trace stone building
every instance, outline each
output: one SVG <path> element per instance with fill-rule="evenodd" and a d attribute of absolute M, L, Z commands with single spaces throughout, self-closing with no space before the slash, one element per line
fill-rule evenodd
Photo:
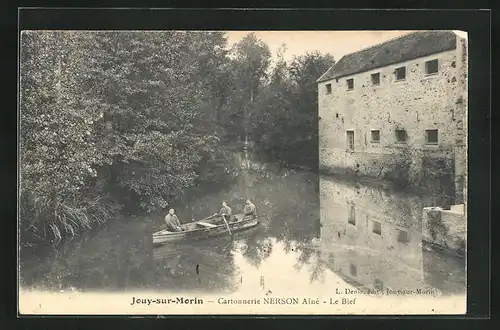
<path fill-rule="evenodd" d="M 419 31 L 346 55 L 324 73 L 318 80 L 320 170 L 325 172 L 371 176 L 394 181 L 401 184 L 427 187 L 435 193 L 453 197 L 456 204 L 463 203 L 465 197 L 467 120 L 467 40 L 450 31 Z"/>

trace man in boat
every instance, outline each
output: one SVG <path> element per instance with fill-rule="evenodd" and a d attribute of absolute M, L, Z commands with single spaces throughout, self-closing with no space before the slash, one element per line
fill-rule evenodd
<path fill-rule="evenodd" d="M 256 209 L 255 205 L 250 201 L 252 200 L 247 199 L 246 202 L 246 204 L 244 208 L 244 216 L 246 217 L 250 217 L 255 218 L 256 216 Z"/>
<path fill-rule="evenodd" d="M 222 201 L 222 206 L 218 214 L 217 213 L 214 215 L 218 215 L 224 218 L 225 218 L 225 220 L 229 222 L 231 218 L 232 211 L 230 207 L 228 206 L 226 201 Z M 223 223 L 223 220 L 222 221 Z"/>
<path fill-rule="evenodd" d="M 174 209 L 170 209 L 169 212 L 164 219 L 166 224 L 167 230 L 172 231 L 179 232 L 183 231 L 179 220 L 175 213 L 175 211 Z"/>

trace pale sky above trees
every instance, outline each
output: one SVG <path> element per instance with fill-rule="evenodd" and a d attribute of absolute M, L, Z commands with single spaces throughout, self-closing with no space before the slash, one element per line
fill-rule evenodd
<path fill-rule="evenodd" d="M 393 30 L 395 31 L 254 31 L 257 37 L 266 43 L 270 49 L 274 59 L 277 52 L 283 43 L 286 44 L 286 50 L 284 57 L 286 61 L 290 61 L 293 57 L 302 55 L 307 52 L 318 51 L 322 53 L 331 53 L 337 61 L 345 55 L 400 36 L 414 31 Z M 228 31 L 228 45 L 231 46 L 235 43 L 239 42 L 244 36 L 253 31 Z"/>

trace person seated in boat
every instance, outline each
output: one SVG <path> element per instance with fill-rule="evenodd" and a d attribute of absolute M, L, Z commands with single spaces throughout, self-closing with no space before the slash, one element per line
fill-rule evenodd
<path fill-rule="evenodd" d="M 218 214 L 217 213 L 214 215 L 218 215 L 225 218 L 225 220 L 229 222 L 231 220 L 232 212 L 231 208 L 228 206 L 226 201 L 222 201 L 222 206 Z M 222 221 L 223 223 L 223 220 Z"/>
<path fill-rule="evenodd" d="M 164 220 L 165 220 L 166 225 L 166 229 L 170 231 L 180 232 L 183 231 L 179 220 L 175 213 L 175 209 L 170 209 Z"/>
<path fill-rule="evenodd" d="M 250 201 L 252 200 L 247 199 L 246 202 L 246 204 L 244 208 L 244 217 L 250 217 L 255 218 L 256 216 L 256 209 L 255 205 Z"/>

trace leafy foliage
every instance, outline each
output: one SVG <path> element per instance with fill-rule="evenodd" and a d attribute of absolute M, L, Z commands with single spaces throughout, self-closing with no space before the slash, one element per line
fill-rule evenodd
<path fill-rule="evenodd" d="M 198 178 L 198 169 L 210 160 L 224 154 L 218 121 L 206 119 L 216 114 L 211 108 L 221 95 L 213 87 L 221 74 L 220 65 L 226 60 L 224 35 L 218 32 L 197 33 L 175 32 L 24 32 L 22 36 L 21 67 L 21 173 L 22 223 L 24 229 L 59 239 L 64 231 L 72 234 L 81 229 L 86 229 L 112 216 L 109 200 L 100 197 L 109 197 L 114 201 L 132 201 L 148 212 L 164 206 L 178 196 Z M 92 207 L 101 211 L 92 212 Z"/>
<path fill-rule="evenodd" d="M 236 138 L 242 141 L 247 137 L 252 134 L 251 124 L 253 121 L 253 114 L 258 110 L 254 103 L 255 100 L 264 87 L 266 83 L 268 75 L 268 70 L 271 60 L 271 54 L 268 46 L 256 37 L 255 33 L 250 33 L 237 44 L 233 48 L 229 64 L 228 64 L 231 74 L 228 86 L 232 86 L 226 104 L 224 113 L 227 130 L 231 138 Z"/>
<path fill-rule="evenodd" d="M 186 188 L 202 182 L 218 182 L 234 173 L 233 152 L 248 138 L 256 143 L 256 151 L 267 159 L 292 164 L 310 165 L 316 163 L 316 79 L 334 62 L 330 56 L 314 53 L 295 58 L 291 64 L 284 62 L 282 52 L 272 70 L 270 48 L 252 33 L 241 40 L 232 50 L 227 50 L 225 32 L 131 32 L 23 31 L 21 39 L 21 228 L 23 233 L 58 241 L 66 234 L 72 235 L 104 222 L 126 205 L 131 209 L 149 212 L 165 207 L 182 196 Z"/>
<path fill-rule="evenodd" d="M 266 86 L 258 101 L 257 117 L 254 122 L 256 150 L 267 159 L 276 160 L 286 165 L 298 165 L 316 168 L 318 161 L 318 152 L 317 143 L 318 139 L 317 112 L 317 85 L 316 81 L 334 62 L 333 57 L 315 52 L 296 57 L 290 65 L 285 62 L 282 55 L 278 54 L 278 60 L 272 72 L 270 83 Z"/>

